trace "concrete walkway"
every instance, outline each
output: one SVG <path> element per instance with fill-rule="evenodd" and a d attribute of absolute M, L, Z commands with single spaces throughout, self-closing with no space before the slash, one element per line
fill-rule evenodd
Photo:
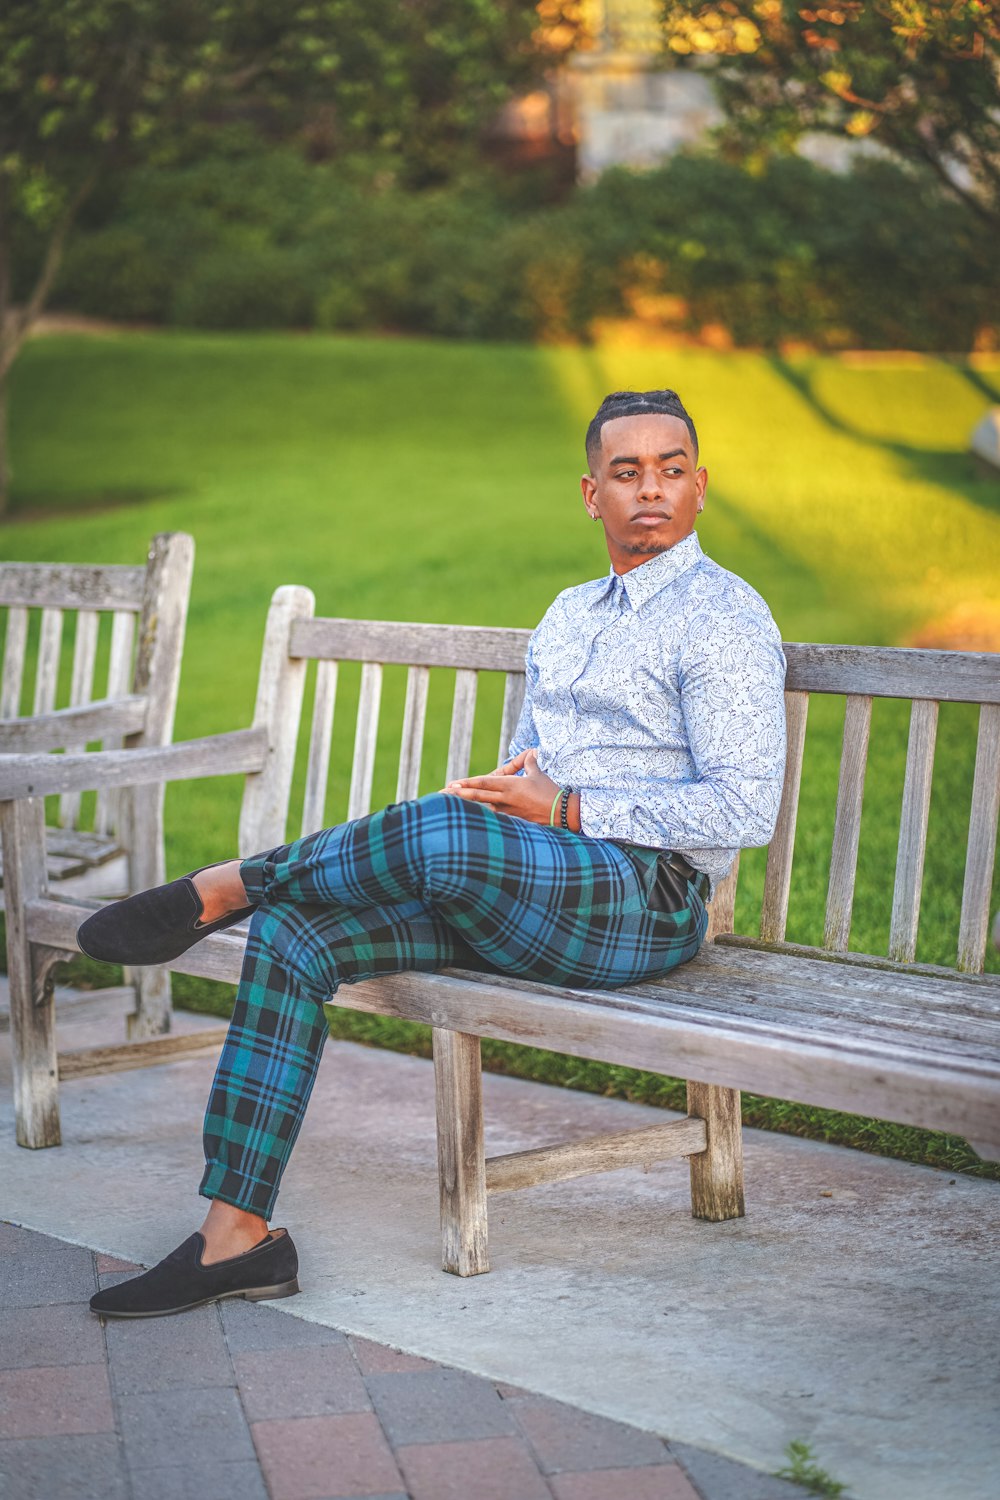
<path fill-rule="evenodd" d="M 748 1218 L 718 1227 L 690 1219 L 683 1163 L 617 1173 L 496 1198 L 491 1209 L 492 1274 L 464 1281 L 439 1273 L 431 1067 L 420 1060 L 339 1044 L 330 1048 L 285 1185 L 278 1220 L 292 1228 L 302 1257 L 303 1294 L 278 1306 L 236 1312 L 330 1331 L 406 1351 L 481 1378 L 472 1385 L 502 1425 L 474 1433 L 426 1425 L 389 1431 L 370 1374 L 358 1366 L 372 1408 L 268 1413 L 260 1421 L 331 1421 L 376 1412 L 388 1449 L 508 1440 L 533 1455 L 537 1479 L 559 1500 L 605 1500 L 607 1475 L 620 1468 L 657 1470 L 643 1481 L 718 1500 L 766 1500 L 787 1487 L 770 1478 L 791 1438 L 809 1440 L 821 1464 L 862 1500 L 993 1500 L 1000 1447 L 995 1281 L 1000 1207 L 998 1186 L 759 1132 L 747 1133 Z M 215 1057 L 203 1056 L 142 1071 L 75 1081 L 62 1089 L 64 1146 L 47 1152 L 23 1152 L 13 1144 L 8 1089 L 0 1083 L 0 1218 L 137 1263 L 151 1264 L 199 1222 L 200 1116 Z M 491 1076 L 486 1086 L 488 1150 L 517 1149 L 664 1118 L 642 1107 Z M 590 1436 L 566 1441 L 554 1467 L 547 1436 L 574 1421 L 565 1406 L 607 1419 L 594 1432 L 636 1427 L 668 1441 L 670 1448 L 594 1448 Z M 138 1327 L 166 1340 L 198 1314 Z M 377 1490 L 302 1489 L 304 1496 L 403 1494 L 390 1486 Z M 455 1372 L 389 1369 L 387 1375 L 457 1381 Z M 447 1488 L 423 1489 L 399 1459 L 408 1493 L 450 1496 Z M 82 1022 L 65 1028 L 62 1046 L 85 1045 Z M 643 1500 L 630 1472 L 620 1500 Z M 606 1478 L 568 1481 L 594 1467 Z M 469 1497 L 494 1493 L 466 1480 Z M 548 1399 L 536 1404 L 504 1386 Z"/>

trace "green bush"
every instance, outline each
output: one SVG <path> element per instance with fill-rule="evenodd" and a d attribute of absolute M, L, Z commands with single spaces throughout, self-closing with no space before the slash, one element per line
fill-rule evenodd
<path fill-rule="evenodd" d="M 597 318 L 623 315 L 640 292 L 669 298 L 674 327 L 696 334 L 707 324 L 721 324 L 740 346 L 774 347 L 788 339 L 805 339 L 823 348 L 844 345 L 960 351 L 996 334 L 1000 269 L 984 228 L 972 213 L 928 180 L 886 161 L 862 160 L 849 175 L 833 174 L 798 158 L 777 159 L 757 174 L 710 155 L 679 156 L 649 172 L 615 169 L 553 206 L 518 200 L 507 182 L 485 175 L 417 192 L 400 186 L 389 171 L 362 163 L 311 163 L 284 147 L 257 156 L 232 154 L 130 175 L 74 242 L 61 275 L 55 302 L 84 312 L 209 328 L 316 327 L 399 330 L 462 339 L 587 339 Z"/>

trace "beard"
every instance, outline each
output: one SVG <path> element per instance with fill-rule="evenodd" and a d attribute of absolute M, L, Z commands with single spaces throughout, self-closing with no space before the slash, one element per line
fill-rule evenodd
<path fill-rule="evenodd" d="M 651 556 L 660 554 L 669 549 L 669 544 L 663 543 L 651 539 L 645 542 L 629 544 L 623 549 L 629 556 Z"/>

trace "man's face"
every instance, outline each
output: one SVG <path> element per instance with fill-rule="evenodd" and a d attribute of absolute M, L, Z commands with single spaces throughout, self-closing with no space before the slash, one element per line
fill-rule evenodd
<path fill-rule="evenodd" d="M 698 465 L 689 430 L 681 418 L 660 414 L 644 414 L 613 419 L 605 424 L 601 433 L 601 450 L 591 473 L 582 477 L 581 486 L 588 513 L 603 524 L 612 567 L 621 575 L 675 545 L 692 531 L 697 515 L 703 508 L 708 472 Z"/>

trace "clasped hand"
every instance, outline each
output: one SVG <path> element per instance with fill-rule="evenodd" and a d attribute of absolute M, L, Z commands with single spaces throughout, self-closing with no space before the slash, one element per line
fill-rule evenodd
<path fill-rule="evenodd" d="M 496 810 L 536 823 L 549 824 L 554 800 L 560 791 L 559 785 L 538 768 L 537 750 L 533 748 L 524 751 L 489 775 L 470 777 L 450 782 L 442 789 L 447 793 L 490 805 Z"/>

